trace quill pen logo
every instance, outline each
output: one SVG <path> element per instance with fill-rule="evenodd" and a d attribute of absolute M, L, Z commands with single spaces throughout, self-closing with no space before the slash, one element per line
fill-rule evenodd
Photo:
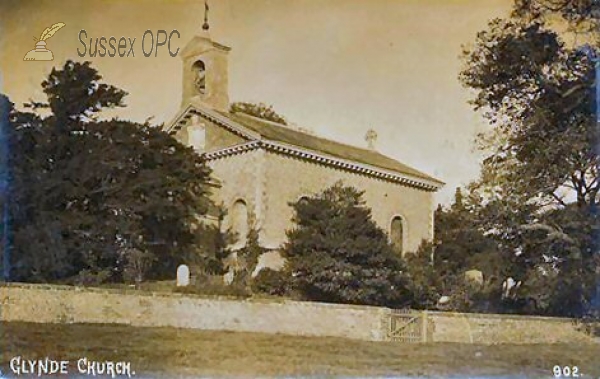
<path fill-rule="evenodd" d="M 46 40 L 53 36 L 58 30 L 65 26 L 65 23 L 59 22 L 45 29 L 41 35 L 39 39 L 33 38 L 37 41 L 34 49 L 28 52 L 25 56 L 23 60 L 26 61 L 52 61 L 54 57 L 52 51 L 46 48 Z"/>

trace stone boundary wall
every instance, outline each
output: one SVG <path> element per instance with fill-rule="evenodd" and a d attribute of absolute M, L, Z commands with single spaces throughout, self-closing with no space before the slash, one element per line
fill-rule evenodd
<path fill-rule="evenodd" d="M 37 284 L 12 284 L 0 284 L 0 320 L 48 323 L 108 323 L 147 327 L 168 327 L 249 332 L 276 333 L 300 336 L 319 336 L 340 337 L 371 341 L 388 341 L 392 311 L 387 308 L 266 299 L 249 299 L 245 300 L 223 297 L 212 297 L 174 293 L 145 292 L 130 290 L 106 289 Z M 429 311 L 421 312 L 413 311 L 408 314 L 419 317 L 427 325 L 423 330 L 422 342 L 447 342 L 491 344 L 500 343 L 543 343 L 591 341 L 590 337 L 579 331 L 576 322 L 570 319 L 505 315 L 473 314 Z"/>
<path fill-rule="evenodd" d="M 434 329 L 429 333 L 431 342 L 455 342 L 488 344 L 511 343 L 523 344 L 536 343 L 592 342 L 592 338 L 580 330 L 580 326 L 574 319 L 547 317 L 511 315 L 483 314 L 477 314 L 427 311 L 427 318 L 431 321 L 427 324 Z"/>
<path fill-rule="evenodd" d="M 17 284 L 0 285 L 0 320 L 48 323 L 110 323 L 149 327 L 169 327 L 248 332 L 277 333 L 304 336 L 319 336 L 342 337 L 363 340 L 378 341 L 385 340 L 387 333 L 386 316 L 389 312 L 385 308 L 303 302 L 283 300 L 244 300 L 221 297 L 206 297 L 175 293 L 159 293 L 49 285 Z"/>

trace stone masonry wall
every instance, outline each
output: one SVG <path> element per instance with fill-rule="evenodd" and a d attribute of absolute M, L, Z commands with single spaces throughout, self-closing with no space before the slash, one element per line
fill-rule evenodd
<path fill-rule="evenodd" d="M 385 339 L 385 325 L 382 321 L 387 311 L 385 308 L 354 306 L 289 301 L 241 300 L 222 298 L 213 298 L 167 293 L 142 293 L 131 291 L 92 289 L 62 286 L 12 284 L 0 287 L 0 320 L 5 321 L 20 321 L 46 323 L 111 323 L 150 327 L 170 327 L 247 332 L 277 333 L 302 336 L 326 336 L 378 341 Z"/>
<path fill-rule="evenodd" d="M 589 341 L 589 337 L 578 330 L 574 320 L 566 318 L 537 317 L 509 315 L 479 314 L 473 314 L 446 312 L 427 312 L 430 323 L 433 327 L 432 334 L 433 338 L 432 342 L 452 342 L 492 344 L 505 343 L 551 343 L 566 342 Z"/>
<path fill-rule="evenodd" d="M 0 286 L 0 320 L 48 323 L 109 323 L 148 327 L 170 327 L 247 332 L 277 333 L 300 336 L 340 337 L 371 341 L 387 341 L 392 311 L 386 308 L 278 300 L 244 300 L 186 295 L 173 293 L 147 293 L 130 290 L 95 289 L 50 285 L 10 284 Z M 590 337 L 578 330 L 576 324 L 569 319 L 501 315 L 470 314 L 428 311 L 410 313 L 427 319 L 427 342 L 479 343 L 483 344 L 512 343 L 522 344 L 590 341 Z"/>
<path fill-rule="evenodd" d="M 401 216 L 403 220 L 404 252 L 415 252 L 423 239 L 431 240 L 433 236 L 433 193 L 356 173 L 321 165 L 276 153 L 268 152 L 265 157 L 265 168 L 264 173 L 266 177 L 264 206 L 265 210 L 264 225 L 266 246 L 272 248 L 279 246 L 285 239 L 285 229 L 290 228 L 293 210 L 288 203 L 297 201 L 303 196 L 310 196 L 341 181 L 346 185 L 350 185 L 365 192 L 364 199 L 366 203 L 372 210 L 373 220 L 389 234 L 392 219 L 396 216 Z"/>

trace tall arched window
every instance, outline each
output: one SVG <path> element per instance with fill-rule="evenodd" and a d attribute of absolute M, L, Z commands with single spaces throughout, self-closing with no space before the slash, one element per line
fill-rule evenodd
<path fill-rule="evenodd" d="M 231 222 L 232 232 L 235 233 L 237 240 L 235 244 L 236 247 L 241 247 L 245 246 L 248 232 L 249 228 L 248 221 L 248 211 L 246 203 L 242 200 L 237 200 L 233 205 L 231 212 Z"/>
<path fill-rule="evenodd" d="M 392 219 L 390 229 L 390 239 L 392 244 L 397 251 L 401 254 L 403 253 L 404 235 L 404 230 L 403 219 L 399 216 L 397 216 Z"/>
<path fill-rule="evenodd" d="M 198 93 L 202 94 L 206 93 L 206 68 L 204 62 L 198 59 L 192 66 L 194 74 L 194 84 L 195 88 Z"/>

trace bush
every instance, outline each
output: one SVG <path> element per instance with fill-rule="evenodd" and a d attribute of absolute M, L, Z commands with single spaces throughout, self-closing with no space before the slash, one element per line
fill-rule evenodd
<path fill-rule="evenodd" d="M 290 294 L 290 275 L 288 272 L 278 271 L 268 268 L 263 268 L 254 279 L 251 286 L 253 293 L 257 293 L 280 296 L 284 296 Z"/>
<path fill-rule="evenodd" d="M 98 286 L 107 282 L 111 279 L 111 272 L 108 270 L 93 271 L 88 269 L 85 269 L 80 271 L 77 275 L 71 278 L 64 281 L 64 283 L 69 285 L 84 286 Z"/>
<path fill-rule="evenodd" d="M 411 303 L 410 278 L 406 271 L 404 263 L 389 241 L 386 232 L 373 221 L 370 210 L 365 204 L 362 198 L 363 193 L 353 188 L 338 183 L 319 194 L 290 204 L 294 210 L 294 228 L 287 231 L 288 241 L 284 246 L 283 251 L 293 278 L 293 284 L 306 300 L 341 303 L 384 306 L 401 308 Z"/>
<path fill-rule="evenodd" d="M 413 300 L 411 307 L 418 309 L 435 309 L 443 291 L 443 287 L 439 272 L 437 272 L 433 266 L 431 257 L 434 248 L 431 243 L 422 243 L 417 252 L 406 254 L 405 259 L 407 270 L 411 278 L 410 285 L 411 291 L 413 295 Z"/>
<path fill-rule="evenodd" d="M 247 298 L 252 296 L 252 294 L 243 283 L 233 283 L 230 285 L 224 284 L 222 276 L 215 276 L 213 277 L 208 277 L 203 280 L 198 280 L 195 285 L 190 285 L 186 287 L 176 287 L 175 292 L 189 294 L 213 296 L 223 296 L 241 298 Z"/>

